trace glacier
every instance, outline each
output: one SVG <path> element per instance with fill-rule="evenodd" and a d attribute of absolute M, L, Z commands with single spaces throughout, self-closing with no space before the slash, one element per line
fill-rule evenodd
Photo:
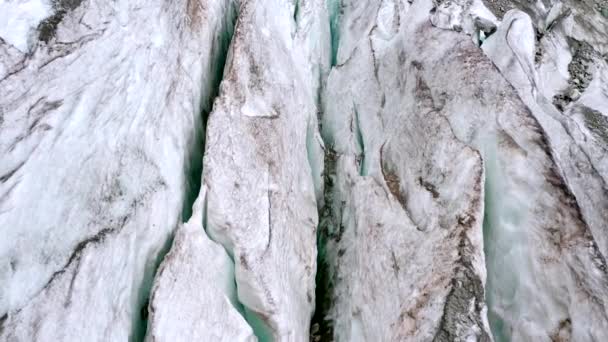
<path fill-rule="evenodd" d="M 608 75 L 608 3 L 601 1 L 548 0 L 532 2 L 513 0 L 191 0 L 162 1 L 0 0 L 0 341 L 548 341 L 608 341 Z"/>

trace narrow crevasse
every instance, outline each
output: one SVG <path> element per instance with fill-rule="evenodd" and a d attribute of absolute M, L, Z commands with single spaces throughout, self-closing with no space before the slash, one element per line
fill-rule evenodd
<path fill-rule="evenodd" d="M 137 291 L 137 301 L 135 307 L 137 309 L 132 311 L 132 322 L 131 331 L 129 335 L 129 341 L 134 342 L 144 341 L 147 332 L 149 312 L 150 298 L 156 274 L 160 266 L 170 249 L 173 242 L 173 236 L 167 239 L 164 245 L 159 251 L 153 261 L 152 265 L 145 271 L 140 285 Z"/>
<path fill-rule="evenodd" d="M 366 164 L 366 155 L 365 140 L 363 136 L 363 132 L 361 126 L 359 113 L 355 104 L 353 104 L 353 115 L 352 124 L 353 128 L 352 129 L 355 133 L 356 148 L 358 151 L 357 159 L 357 163 L 359 166 L 359 176 L 366 176 L 367 171 Z"/>
<path fill-rule="evenodd" d="M 209 53 L 212 58 L 208 64 L 203 77 L 204 82 L 201 87 L 200 122 L 196 123 L 196 131 L 190 154 L 190 164 L 187 168 L 188 172 L 186 198 L 184 202 L 184 209 L 183 218 L 184 222 L 188 221 L 192 213 L 192 207 L 199 194 L 201 183 L 203 159 L 205 147 L 205 135 L 208 117 L 212 110 L 214 100 L 219 94 L 220 85 L 223 77 L 228 54 L 228 50 L 234 33 L 234 27 L 236 22 L 238 6 L 236 0 L 224 1 L 227 3 L 222 24 L 219 28 L 216 28 L 216 37 L 213 42 L 211 51 Z"/>
<path fill-rule="evenodd" d="M 486 286 L 486 298 L 488 306 L 488 319 L 495 342 L 504 342 L 511 341 L 511 334 L 500 313 L 495 312 L 494 308 L 499 307 L 497 301 L 513 299 L 515 295 L 518 278 L 528 272 L 524 268 L 529 257 L 521 247 L 527 242 L 522 241 L 522 231 L 513 231 L 521 221 L 517 216 L 519 210 L 513 206 L 520 206 L 524 203 L 519 203 L 501 186 L 500 181 L 505 176 L 501 174 L 501 168 L 496 157 L 496 140 L 488 138 L 483 145 L 485 149 L 483 153 L 485 172 L 485 209 L 483 225 L 484 245 L 484 252 L 489 275 Z M 509 311 L 518 312 L 512 301 L 505 305 Z M 507 255 L 515 263 L 506 265 Z M 517 271 L 505 271 L 514 269 L 514 265 L 518 264 Z M 501 220 L 506 214 L 508 220 Z"/>
<path fill-rule="evenodd" d="M 200 192 L 206 123 L 208 116 L 212 109 L 213 102 L 219 92 L 219 87 L 223 77 L 224 69 L 237 15 L 237 7 L 233 0 L 228 1 L 219 1 L 214 3 L 216 7 L 213 11 L 220 15 L 217 25 L 209 37 L 212 39 L 211 48 L 208 52 L 208 58 L 203 75 L 199 76 L 202 81 L 200 89 L 200 102 L 198 114 L 195 114 L 193 123 L 194 129 L 188 158 L 186 160 L 186 181 L 184 202 L 184 207 L 182 211 L 182 222 L 188 222 L 191 218 L 193 208 Z M 144 277 L 139 295 L 141 311 L 135 313 L 136 317 L 134 327 L 134 340 L 139 341 L 143 340 L 146 335 L 148 320 L 150 294 L 157 271 L 173 244 L 173 239 L 170 239 L 158 254 L 154 266 Z M 198 20 L 195 16 L 188 20 Z M 198 6 L 193 3 L 188 6 Z"/>
<path fill-rule="evenodd" d="M 323 140 L 323 166 L 321 174 L 321 196 L 318 196 L 319 222 L 316 232 L 316 243 L 317 249 L 315 283 L 315 309 L 311 319 L 309 340 L 313 342 L 326 341 L 333 341 L 333 322 L 328 315 L 334 296 L 333 287 L 334 281 L 332 271 L 332 263 L 334 251 L 328 250 L 329 241 L 337 238 L 340 228 L 338 215 L 333 211 L 336 206 L 334 196 L 336 177 L 336 167 L 337 157 L 333 141 L 330 136 L 319 134 L 319 139 Z M 330 69 L 336 65 L 339 46 L 339 30 L 340 14 L 343 5 L 342 0 L 326 1 L 329 25 L 330 47 Z M 316 101 L 319 109 L 318 113 L 319 123 L 318 131 L 323 133 L 323 118 L 325 114 L 324 106 L 328 74 L 320 74 L 319 90 Z"/>
<path fill-rule="evenodd" d="M 329 13 L 329 24 L 331 44 L 330 47 L 331 55 L 331 67 L 335 66 L 337 63 L 337 59 L 340 40 L 340 17 L 342 10 L 343 4 L 343 0 L 326 0 L 328 15 Z"/>
<path fill-rule="evenodd" d="M 318 93 L 319 77 L 329 65 L 330 57 L 324 43 L 329 37 L 325 19 L 326 11 L 323 0 L 289 2 L 271 1 L 251 1 L 242 4 L 219 97 L 209 118 L 202 187 L 206 192 L 206 231 L 212 239 L 222 245 L 235 262 L 234 271 L 238 301 L 243 305 L 244 315 L 260 341 L 308 339 L 310 319 L 314 305 L 314 277 L 316 266 L 316 251 L 317 201 L 321 196 L 322 142 L 318 134 L 316 97 Z"/>
<path fill-rule="evenodd" d="M 234 260 L 222 248 L 207 237 L 205 230 L 207 226 L 206 212 L 207 208 L 207 199 L 205 190 L 201 188 L 202 167 L 205 142 L 206 123 L 214 101 L 218 95 L 237 18 L 237 4 L 231 0 L 213 2 L 214 7 L 205 9 L 210 13 L 221 14 L 217 19 L 217 25 L 208 36 L 212 40 L 208 63 L 203 71 L 201 87 L 201 98 L 199 115 L 194 124 L 196 128 L 190 155 L 183 215 L 185 221 L 178 229 L 170 254 L 166 255 L 156 278 L 151 300 L 146 310 L 151 313 L 149 341 L 171 341 L 179 338 L 188 340 L 220 338 L 224 340 L 255 340 L 255 333 L 244 319 L 245 312 L 237 297 L 234 276 Z M 198 307 L 201 302 L 206 302 L 209 308 L 205 309 Z M 197 320 L 204 319 L 205 324 L 201 325 Z M 192 313 L 184 318 L 184 313 Z"/>
<path fill-rule="evenodd" d="M 315 310 L 311 321 L 310 342 L 333 341 L 333 323 L 329 317 L 327 317 L 334 295 L 333 291 L 332 266 L 330 265 L 332 252 L 327 250 L 329 239 L 339 239 L 336 234 L 339 234 L 339 216 L 333 212 L 335 206 L 334 195 L 336 176 L 336 166 L 337 156 L 332 146 L 325 145 L 324 156 L 323 185 L 323 197 L 322 206 L 319 212 L 319 225 L 317 229 L 317 268 L 315 282 Z"/>
<path fill-rule="evenodd" d="M 202 340 L 239 341 L 258 341 L 258 334 L 246 320 L 243 305 L 238 301 L 234 272 L 234 261 L 222 246 L 209 239 L 205 232 L 207 199 L 206 192 L 203 188 L 193 207 L 193 214 L 190 220 L 178 229 L 173 245 L 158 271 L 149 308 L 150 312 L 150 320 L 147 341 Z"/>

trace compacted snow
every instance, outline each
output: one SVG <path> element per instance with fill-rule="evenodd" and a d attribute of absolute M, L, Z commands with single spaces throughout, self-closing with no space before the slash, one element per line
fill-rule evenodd
<path fill-rule="evenodd" d="M 608 340 L 608 182 L 608 4 L 600 1 L 437 0 L 204 0 L 148 1 L 0 0 L 0 341 L 604 341 Z"/>

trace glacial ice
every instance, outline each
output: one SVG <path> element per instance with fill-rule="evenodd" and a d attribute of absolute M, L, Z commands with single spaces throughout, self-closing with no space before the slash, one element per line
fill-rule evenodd
<path fill-rule="evenodd" d="M 605 259 L 608 252 L 608 24 L 605 4 L 591 1 L 449 0 L 197 0 L 157 1 L 0 0 L 0 341 L 504 341 L 608 341 L 608 270 Z"/>
<path fill-rule="evenodd" d="M 294 6 L 278 1 L 252 1 L 242 3 L 220 92 L 208 121 L 206 149 L 203 167 L 203 184 L 207 189 L 207 231 L 212 239 L 222 244 L 235 261 L 235 274 L 239 301 L 243 304 L 246 316 L 260 339 L 303 341 L 308 338 L 310 318 L 314 309 L 317 209 L 318 186 L 314 180 L 321 165 L 309 164 L 310 159 L 318 163 L 322 160 L 314 154 L 322 149 L 320 140 L 310 137 L 317 135 L 317 111 L 316 100 L 319 76 L 329 64 L 327 49 L 315 40 L 328 36 L 322 20 L 325 6 L 323 1 L 299 1 L 297 21 L 293 20 Z"/>
<path fill-rule="evenodd" d="M 429 89 L 418 75 L 421 61 L 406 52 L 407 39 L 422 23 L 418 15 L 429 10 L 430 3 L 413 5 L 360 3 L 353 1 L 344 4 L 337 66 L 332 69 L 325 94 L 322 126 L 326 144 L 336 151 L 336 173 L 333 180 L 332 216 L 324 231 L 331 286 L 330 303 L 326 309 L 337 340 L 369 341 L 488 338 L 490 330 L 485 321 L 483 285 L 485 281 L 481 227 L 483 219 L 483 170 L 479 153 L 457 140 Z"/>
<path fill-rule="evenodd" d="M 203 225 L 204 206 L 206 205 L 206 194 L 204 188 L 194 205 L 194 212 L 189 221 L 178 228 L 170 253 L 165 258 L 157 273 L 149 307 L 150 315 L 147 341 L 174 341 L 178 340 L 191 341 L 198 340 L 221 341 L 256 341 L 252 328 L 247 323 L 242 315 L 242 308 L 237 298 L 234 277 L 234 263 L 223 248 L 209 239 L 205 233 Z"/>
<path fill-rule="evenodd" d="M 524 12 L 513 10 L 506 13 L 498 31 L 484 42 L 483 49 L 514 87 L 542 128 L 547 145 L 559 166 L 554 166 L 554 176 L 546 178 L 554 185 L 560 172 L 567 183 L 560 185 L 568 199 L 564 204 L 576 210 L 574 225 L 583 226 L 577 229 L 565 229 L 564 220 L 568 210 L 561 208 L 548 217 L 550 222 L 544 236 L 531 235 L 525 231 L 523 222 L 542 219 L 535 210 L 525 216 L 520 216 L 539 204 L 528 201 L 535 197 L 527 196 L 504 200 L 510 204 L 502 209 L 496 208 L 488 214 L 486 239 L 488 260 L 495 259 L 500 264 L 488 265 L 488 270 L 509 269 L 518 270 L 511 275 L 504 272 L 491 273 L 488 281 L 490 317 L 496 319 L 495 337 L 496 341 L 542 339 L 548 337 L 579 341 L 606 339 L 607 318 L 599 298 L 606 298 L 605 256 L 607 252 L 605 226 L 608 202 L 608 194 L 605 190 L 606 170 L 606 150 L 602 143 L 574 123 L 576 104 L 568 109 L 565 116 L 548 100 L 555 92 L 542 86 L 546 78 L 560 79 L 559 69 L 542 68 L 543 60 L 559 61 L 564 50 L 546 45 L 539 74 L 535 66 L 535 36 L 531 18 Z M 562 9 L 558 8 L 547 13 L 547 24 L 553 27 L 546 35 L 557 41 L 566 41 L 568 34 L 561 23 L 555 23 Z M 509 192 L 500 168 L 497 164 L 495 176 L 486 183 L 495 187 L 492 195 L 504 198 Z M 529 304 L 542 294 L 542 300 L 534 305 Z M 512 195 L 526 194 L 523 189 L 517 189 Z M 528 260 L 539 260 L 543 263 L 529 263 Z M 581 298 L 579 292 L 591 292 Z M 548 196 L 544 196 L 545 205 L 549 203 Z M 559 287 L 554 283 L 559 276 Z M 510 157 L 508 163 L 514 162 Z"/>
<path fill-rule="evenodd" d="M 116 340 L 139 339 L 145 332 L 145 315 L 148 293 L 157 267 L 169 246 L 172 233 L 180 222 L 187 190 L 186 172 L 201 124 L 200 109 L 211 91 L 204 85 L 214 78 L 207 72 L 214 69 L 221 51 L 218 42 L 226 27 L 227 1 L 207 2 L 205 7 L 187 1 L 128 3 L 121 7 L 102 1 L 86 1 L 65 15 L 49 43 L 35 42 L 32 53 L 22 54 L 4 40 L 0 44 L 3 68 L 0 78 L 0 152 L 0 315 L 1 319 L 0 340 Z M 22 6 L 20 1 L 7 3 L 2 6 Z"/>

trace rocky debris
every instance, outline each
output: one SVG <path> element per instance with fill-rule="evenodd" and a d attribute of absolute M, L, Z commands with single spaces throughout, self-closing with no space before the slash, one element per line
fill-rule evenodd
<path fill-rule="evenodd" d="M 58 26 L 61 22 L 68 12 L 72 11 L 78 7 L 83 0 L 52 0 L 52 6 L 54 13 L 49 17 L 44 20 L 39 24 L 38 29 L 39 34 L 38 39 L 45 43 L 49 43 L 54 36 Z"/>
<path fill-rule="evenodd" d="M 571 84 L 582 93 L 588 86 L 592 79 L 591 67 L 592 67 L 594 59 L 597 57 L 597 53 L 590 44 L 572 39 L 570 47 L 573 52 L 572 60 L 568 67 L 571 77 Z"/>
<path fill-rule="evenodd" d="M 488 9 L 490 9 L 493 14 L 500 19 L 504 18 L 505 13 L 512 9 L 516 8 L 515 3 L 511 0 L 483 0 L 483 2 Z"/>
<path fill-rule="evenodd" d="M 601 58 L 599 55 L 588 42 L 580 41 L 574 39 L 570 39 L 570 46 L 572 53 L 572 59 L 568 67 L 569 75 L 570 73 L 569 85 L 564 93 L 555 95 L 553 99 L 553 103 L 560 111 L 564 111 L 568 104 L 579 99 L 581 95 L 589 85 L 593 78 L 593 69 L 597 58 Z"/>
<path fill-rule="evenodd" d="M 608 147 L 608 116 L 596 110 L 584 106 L 581 110 L 582 110 L 586 125 L 597 137 L 603 140 Z"/>
<path fill-rule="evenodd" d="M 536 41 L 535 48 L 535 53 L 534 60 L 536 65 L 537 65 L 542 61 L 543 55 L 543 51 L 541 41 L 542 40 L 544 36 L 544 32 L 538 28 L 535 28 L 535 34 L 536 32 L 535 39 L 535 43 Z"/>

